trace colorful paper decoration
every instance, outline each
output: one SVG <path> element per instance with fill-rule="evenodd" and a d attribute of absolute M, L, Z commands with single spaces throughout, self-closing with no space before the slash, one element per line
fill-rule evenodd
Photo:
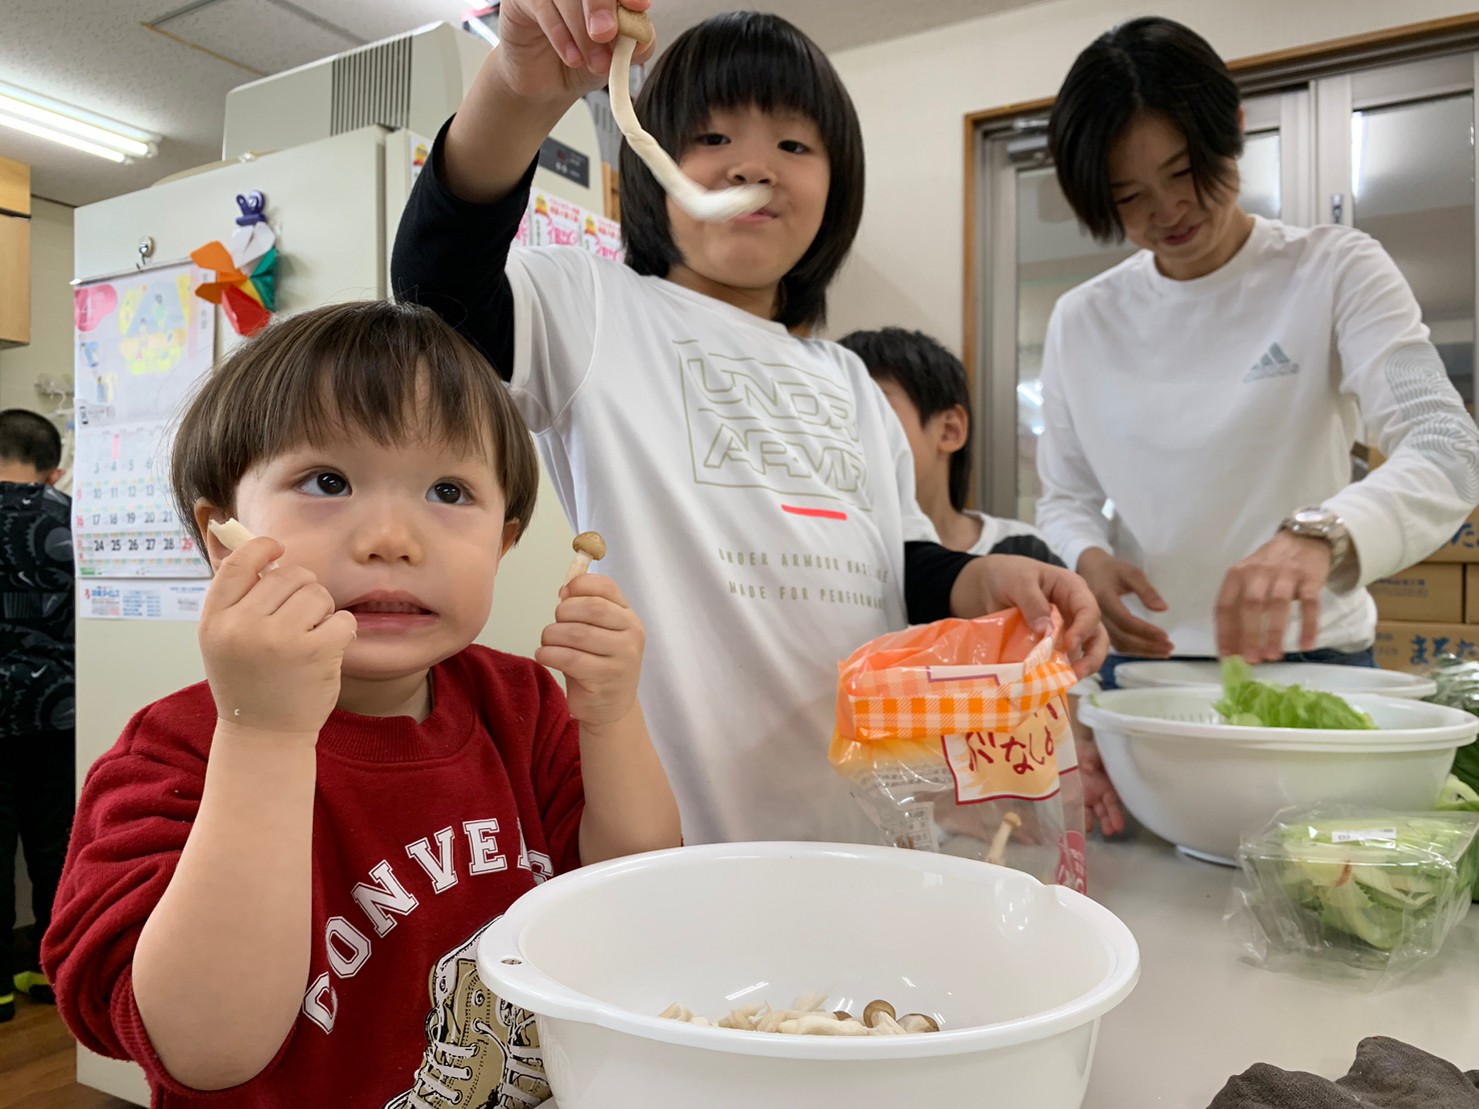
<path fill-rule="evenodd" d="M 220 306 L 234 330 L 248 338 L 265 327 L 275 306 L 275 272 L 278 256 L 275 244 L 276 236 L 263 214 L 265 199 L 261 193 L 253 191 L 235 198 L 242 214 L 235 219 L 239 229 L 233 234 L 230 249 L 218 241 L 212 241 L 192 252 L 191 257 L 196 264 L 215 273 L 216 281 L 200 284 L 195 295 Z"/>

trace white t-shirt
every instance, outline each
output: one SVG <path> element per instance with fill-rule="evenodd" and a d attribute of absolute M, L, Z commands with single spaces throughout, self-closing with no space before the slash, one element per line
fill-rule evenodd
<path fill-rule="evenodd" d="M 1301 229 L 1257 217 L 1250 237 L 1232 261 L 1208 276 L 1186 282 L 1165 278 L 1145 250 L 1061 297 L 1051 318 L 1043 358 L 1044 429 L 1037 453 L 1043 491 L 1036 522 L 1071 568 L 1088 547 L 1099 546 L 1141 567 L 1169 605 L 1166 614 L 1149 613 L 1129 597 L 1132 612 L 1167 630 L 1178 655 L 1215 655 L 1214 604 L 1228 568 L 1267 542 L 1293 509 L 1324 504 L 1345 519 L 1360 560 L 1360 589 L 1323 595 L 1318 647 L 1360 649 L 1372 643 L 1376 611 L 1363 585 L 1421 560 L 1450 538 L 1479 499 L 1479 432 L 1449 381 L 1406 281 L 1380 245 L 1366 234 L 1339 225 Z M 1350 449 L 1363 422 L 1367 437 L 1390 458 L 1366 479 L 1351 485 Z M 1292 620 L 1286 649 L 1298 649 L 1298 619 Z M 1101 514 L 1107 498 L 1116 506 L 1112 522 Z"/>
<path fill-rule="evenodd" d="M 967 553 L 978 556 L 985 556 L 991 554 L 995 546 L 1008 538 L 1023 537 L 1035 538 L 1046 543 L 1046 539 L 1038 529 L 1023 521 L 991 516 L 975 510 L 965 509 L 962 513 L 977 520 L 982 524 L 980 536 Z"/>
<path fill-rule="evenodd" d="M 574 248 L 514 250 L 507 267 L 515 302 L 515 363 L 510 388 L 531 429 L 572 527 L 602 533 L 609 553 L 594 569 L 614 577 L 648 631 L 640 694 L 646 719 L 679 801 L 686 842 L 793 839 L 877 842 L 880 837 L 826 757 L 835 717 L 837 663 L 870 638 L 906 626 L 902 559 L 906 540 L 937 540 L 932 525 L 915 504 L 912 455 L 895 415 L 857 357 L 832 342 L 794 338 L 779 324 Z"/>

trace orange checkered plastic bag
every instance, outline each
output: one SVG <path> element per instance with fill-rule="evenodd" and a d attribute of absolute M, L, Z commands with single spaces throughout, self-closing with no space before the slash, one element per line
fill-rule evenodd
<path fill-rule="evenodd" d="M 881 636 L 862 646 L 839 666 L 837 723 L 828 757 L 889 841 L 898 846 L 989 859 L 1081 891 L 1086 888 L 1082 791 L 1065 693 L 1078 680 L 1051 637 L 1037 638 L 1016 609 L 972 620 L 948 619 Z"/>

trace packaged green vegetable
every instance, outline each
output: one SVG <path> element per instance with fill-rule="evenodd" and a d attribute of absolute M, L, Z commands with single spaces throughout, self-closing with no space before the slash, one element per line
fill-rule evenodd
<path fill-rule="evenodd" d="M 1429 701 L 1463 710 L 1479 717 L 1479 661 L 1461 659 L 1451 655 L 1441 657 L 1430 675 L 1439 687 Z M 1479 743 L 1457 748 L 1452 773 L 1472 790 L 1479 790 Z"/>
<path fill-rule="evenodd" d="M 1235 656 L 1222 660 L 1222 671 L 1224 697 L 1213 706 L 1231 725 L 1265 727 L 1341 730 L 1368 730 L 1376 727 L 1369 717 L 1335 694 L 1293 686 L 1285 686 L 1254 680 L 1251 666 L 1242 658 Z"/>
<path fill-rule="evenodd" d="M 1367 970 L 1403 970 L 1438 953 L 1452 926 L 1466 913 L 1479 870 L 1479 812 L 1392 813 L 1370 808 L 1333 806 L 1281 813 L 1265 831 L 1243 841 L 1237 856 L 1248 885 L 1241 893 L 1261 935 L 1262 952 L 1330 960 Z"/>
<path fill-rule="evenodd" d="M 1479 793 L 1455 774 L 1451 774 L 1447 779 L 1441 791 L 1436 808 L 1442 811 L 1479 813 Z M 1473 891 L 1473 900 L 1479 900 L 1479 876 L 1476 876 L 1476 881 Z M 1474 744 L 1459 749 L 1460 754 L 1471 750 Z"/>

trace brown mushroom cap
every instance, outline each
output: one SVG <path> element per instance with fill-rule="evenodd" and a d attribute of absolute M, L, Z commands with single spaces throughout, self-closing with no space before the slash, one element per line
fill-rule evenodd
<path fill-rule="evenodd" d="M 875 1026 L 875 1014 L 882 1012 L 887 1014 L 892 1019 L 896 1019 L 896 1012 L 893 1006 L 885 1000 L 875 999 L 867 1004 L 864 1010 L 862 1023 L 871 1028 Z"/>
<path fill-rule="evenodd" d="M 598 561 L 604 558 L 606 553 L 606 543 L 600 534 L 596 532 L 583 532 L 574 537 L 572 544 L 572 548 L 575 552 L 588 554 L 592 560 Z"/>
<path fill-rule="evenodd" d="M 939 1025 L 933 1018 L 925 1014 L 911 1013 L 898 1018 L 898 1023 L 908 1033 L 914 1033 L 939 1032 Z"/>
<path fill-rule="evenodd" d="M 643 44 L 650 44 L 655 41 L 655 33 L 647 13 L 643 12 L 635 12 L 618 5 L 617 15 L 619 34 L 632 38 Z"/>

